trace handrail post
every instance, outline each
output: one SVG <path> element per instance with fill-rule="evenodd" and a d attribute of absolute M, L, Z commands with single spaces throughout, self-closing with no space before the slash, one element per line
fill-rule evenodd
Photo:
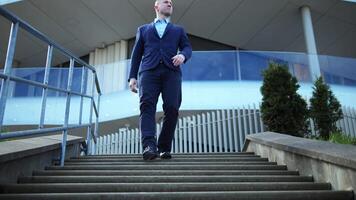
<path fill-rule="evenodd" d="M 5 63 L 4 68 L 4 75 L 8 75 L 5 79 L 2 80 L 2 84 L 0 94 L 0 135 L 2 129 L 5 112 L 6 103 L 8 95 L 8 91 L 10 82 L 10 78 L 8 77 L 10 74 L 11 76 L 13 58 L 14 58 L 16 43 L 19 25 L 18 21 L 17 23 L 12 23 L 9 38 L 8 46 Z"/>
<path fill-rule="evenodd" d="M 91 132 L 90 134 L 91 130 L 91 127 L 90 129 L 91 125 L 90 125 L 88 126 L 87 127 L 87 140 L 86 138 L 87 144 L 87 150 L 85 154 L 88 155 L 92 154 L 91 153 L 91 140 L 90 136 Z"/>
<path fill-rule="evenodd" d="M 97 106 L 97 112 L 96 116 L 95 129 L 94 133 L 95 137 L 96 137 L 100 136 L 98 135 L 99 123 L 99 119 L 100 103 L 100 96 L 102 95 L 98 93 Z"/>
<path fill-rule="evenodd" d="M 91 99 L 90 108 L 89 119 L 89 123 L 90 125 L 88 126 L 87 135 L 87 139 L 89 145 L 92 138 L 92 118 L 94 106 L 94 97 L 95 81 L 95 74 L 96 73 L 92 72 L 92 81 L 91 85 L 92 83 Z M 95 143 L 94 146 L 95 148 Z M 87 147 L 90 148 L 92 147 Z"/>
<path fill-rule="evenodd" d="M 82 70 L 81 83 L 81 89 L 80 93 L 83 94 L 84 94 L 84 86 L 85 80 L 86 70 L 84 66 L 82 66 Z M 83 104 L 83 96 L 80 96 L 80 104 L 79 119 L 79 123 L 81 126 L 82 122 L 82 118 Z"/>
<path fill-rule="evenodd" d="M 73 74 L 74 64 L 74 59 L 72 58 L 70 58 L 70 64 L 68 76 L 67 93 L 66 104 L 65 115 L 64 124 L 64 128 L 65 128 L 63 132 L 62 144 L 61 161 L 61 166 L 64 166 L 64 164 L 66 148 L 67 135 L 68 129 L 67 130 L 68 125 L 70 108 L 71 92 L 70 94 L 72 83 Z"/>
<path fill-rule="evenodd" d="M 43 83 L 46 86 L 48 86 L 49 77 L 51 65 L 52 59 L 53 50 L 53 46 L 51 45 L 48 46 L 48 47 L 46 63 L 45 72 Z M 43 128 L 44 124 L 45 113 L 46 109 L 47 96 L 48 92 L 48 88 L 44 87 L 43 89 L 42 96 L 42 104 L 41 111 L 39 129 Z"/>

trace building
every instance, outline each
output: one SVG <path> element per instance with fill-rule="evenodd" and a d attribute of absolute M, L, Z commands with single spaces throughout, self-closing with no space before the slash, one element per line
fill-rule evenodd
<path fill-rule="evenodd" d="M 290 70 L 298 79 L 302 86 L 299 92 L 308 99 L 311 93 L 311 83 L 313 75 L 321 74 L 331 85 L 336 95 L 344 106 L 354 106 L 356 79 L 356 3 L 350 1 L 330 0 L 218 0 L 175 0 L 172 21 L 185 27 L 192 44 L 194 53 L 190 62 L 183 66 L 183 92 L 182 113 L 198 112 L 204 110 L 235 108 L 243 105 L 258 104 L 261 98 L 259 91 L 261 83 L 261 72 L 271 60 L 288 64 Z M 28 0 L 24 1 L 2 1 L 2 6 L 21 18 L 51 38 L 59 44 L 96 68 L 103 93 L 100 106 L 100 120 L 103 130 L 109 132 L 125 125 L 137 126 L 138 104 L 138 97 L 127 90 L 126 78 L 129 68 L 130 56 L 137 27 L 142 24 L 151 22 L 154 18 L 153 1 L 145 0 L 83 0 L 79 1 Z M 40 119 L 42 89 L 27 85 L 11 83 L 10 97 L 6 104 L 4 125 L 36 125 Z M 44 76 L 44 67 L 46 63 L 47 44 L 20 30 L 18 37 L 13 66 L 13 73 L 24 78 L 41 82 Z M 50 82 L 54 86 L 65 88 L 67 84 L 69 58 L 54 50 Z M 50 91 L 45 124 L 63 124 L 65 105 L 64 94 Z M 0 16 L 0 67 L 4 65 L 11 23 Z M 80 64 L 76 63 L 74 69 L 73 90 L 80 91 L 82 70 Z M 70 113 L 69 124 L 78 122 L 79 98 L 74 97 Z M 84 121 L 88 119 L 89 112 L 83 110 Z M 85 81 L 91 84 L 91 77 L 86 77 Z M 90 101 L 84 101 L 84 107 L 89 105 Z M 88 83 L 87 92 L 92 90 Z M 20 109 L 23 115 L 18 115 Z M 158 110 L 162 110 L 158 104 Z"/>

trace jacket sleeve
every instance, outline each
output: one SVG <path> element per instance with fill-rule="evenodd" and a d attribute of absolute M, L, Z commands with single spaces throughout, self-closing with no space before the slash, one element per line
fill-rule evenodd
<path fill-rule="evenodd" d="M 179 46 L 180 54 L 183 54 L 185 58 L 184 64 L 185 63 L 191 58 L 192 52 L 192 48 L 187 36 L 186 32 L 185 32 L 184 28 L 182 28 L 181 37 L 180 36 Z"/>
<path fill-rule="evenodd" d="M 131 67 L 128 81 L 130 81 L 131 78 L 133 78 L 137 79 L 139 68 L 142 58 L 144 48 L 144 44 L 141 32 L 141 28 L 140 26 L 137 30 L 135 43 L 133 49 L 131 57 Z"/>

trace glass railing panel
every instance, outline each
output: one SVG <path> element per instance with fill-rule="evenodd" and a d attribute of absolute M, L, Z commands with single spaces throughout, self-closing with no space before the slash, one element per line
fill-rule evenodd
<path fill-rule="evenodd" d="M 41 107 L 40 99 L 31 95 L 24 94 L 25 92 L 34 94 L 36 91 L 40 91 L 40 88 L 35 86 L 28 87 L 23 83 L 10 81 L 9 95 L 13 95 L 15 93 L 22 95 L 18 97 L 8 98 L 6 104 L 4 116 L 4 125 L 19 124 L 17 123 L 24 124 L 35 124 L 39 123 L 40 119 L 40 115 Z"/>
<path fill-rule="evenodd" d="M 238 80 L 237 65 L 237 55 L 236 51 L 214 51 L 212 52 L 193 52 L 192 57 L 187 63 L 181 66 L 182 67 L 183 81 L 202 81 L 225 80 Z"/>
<path fill-rule="evenodd" d="M 214 51 L 210 52 L 193 52 L 191 60 L 181 66 L 183 82 L 200 81 L 262 81 L 262 71 L 267 68 L 269 62 L 274 62 L 284 64 L 288 66 L 290 72 L 302 83 L 310 83 L 311 79 L 309 70 L 308 57 L 305 53 L 283 52 L 249 51 Z M 356 86 L 356 59 L 321 55 L 318 57 L 322 74 L 327 83 L 332 84 L 350 86 Z M 123 60 L 123 61 L 96 66 L 99 81 L 101 85 L 104 94 L 108 94 L 129 89 L 127 80 L 129 76 L 131 60 Z M 49 84 L 51 86 L 66 89 L 68 78 L 68 67 L 52 67 L 50 71 Z M 38 68 L 14 68 L 12 74 L 30 80 L 37 81 L 42 83 L 44 75 L 44 67 Z M 16 88 L 12 94 L 12 97 L 40 97 L 42 94 L 42 89 L 28 85 L 16 83 Z M 75 67 L 73 77 L 72 90 L 76 92 L 80 92 L 81 88 L 82 67 Z M 84 90 L 87 95 L 91 93 L 92 78 L 89 73 L 85 73 L 84 84 L 88 83 Z M 49 90 L 48 97 L 64 96 L 64 93 Z"/>
<path fill-rule="evenodd" d="M 287 52 L 277 52 L 255 51 L 240 51 L 239 57 L 241 70 L 241 76 L 242 80 L 262 80 L 262 74 L 263 70 L 267 69 L 269 63 L 273 62 L 281 64 L 285 64 L 288 66 L 289 70 L 299 81 L 304 82 L 310 82 L 310 75 L 308 65 L 308 60 L 307 55 L 301 53 Z"/>
<path fill-rule="evenodd" d="M 196 81 L 234 81 L 238 80 L 247 81 L 262 81 L 262 71 L 268 67 L 269 62 L 275 62 L 287 65 L 291 74 L 295 76 L 300 83 L 311 83 L 311 77 L 309 67 L 308 55 L 304 53 L 288 52 L 249 51 L 212 51 L 210 52 L 193 52 L 192 58 L 185 64 L 181 66 L 183 77 L 183 82 Z M 321 72 L 329 84 L 354 85 L 354 81 L 353 77 L 356 77 L 353 73 L 355 64 L 354 59 L 328 56 L 319 56 Z M 123 83 L 113 78 L 107 78 L 101 77 L 104 93 L 109 93 L 117 91 L 121 91 L 129 88 L 126 81 L 129 76 L 130 66 L 130 60 L 125 60 L 117 63 L 108 64 L 104 67 L 98 69 L 98 71 L 111 71 L 110 77 L 122 77 Z M 119 66 L 123 66 L 124 72 L 119 70 Z M 126 77 L 123 77 L 122 73 L 126 73 Z M 118 86 L 114 86 L 106 87 L 110 84 Z M 333 63 L 333 68 L 329 63 Z"/>
<path fill-rule="evenodd" d="M 352 58 L 338 57 L 332 56 L 328 56 L 321 55 L 319 58 L 321 72 L 327 83 L 332 84 L 342 85 L 349 86 L 356 86 L 356 59 Z"/>

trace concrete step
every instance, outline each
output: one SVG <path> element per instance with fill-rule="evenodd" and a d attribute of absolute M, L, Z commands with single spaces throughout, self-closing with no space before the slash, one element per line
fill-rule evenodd
<path fill-rule="evenodd" d="M 128 176 L 151 175 L 163 175 L 168 176 L 181 175 L 179 176 L 188 175 L 210 175 L 208 176 L 217 175 L 231 175 L 229 176 L 238 175 L 299 175 L 299 171 L 275 170 L 188 170 L 129 170 L 37 170 L 32 173 L 33 176 L 94 176 L 117 176 L 124 175 Z M 20 180 L 25 177 L 19 177 L 19 181 Z"/>
<path fill-rule="evenodd" d="M 50 166 L 42 170 L 33 171 L 33 176 L 19 177 L 18 184 L 8 184 L 0 185 L 0 199 L 28 199 L 32 200 L 41 199 L 70 199 L 77 200 L 107 199 L 124 200 L 151 199 L 184 200 L 193 199 L 210 200 L 214 199 L 225 200 L 239 199 L 280 200 L 284 199 L 293 200 L 352 200 L 354 194 L 350 191 L 331 191 L 330 183 L 314 183 L 312 176 L 299 176 L 298 171 L 288 171 L 286 165 L 279 165 L 275 162 L 270 162 L 266 159 L 250 153 L 173 154 L 173 159 L 169 160 L 158 159 L 151 161 L 143 161 L 141 154 L 133 155 L 113 155 L 87 156 L 67 159 L 64 166 Z"/>
<path fill-rule="evenodd" d="M 168 160 L 156 159 L 149 162 L 230 162 L 255 161 L 268 161 L 268 159 L 267 158 L 253 157 L 246 157 L 226 158 L 223 157 L 219 158 L 175 158 Z M 129 162 L 134 163 L 143 161 L 142 157 L 138 158 L 126 159 L 104 158 L 100 158 L 80 159 L 76 159 L 72 158 L 72 159 L 65 160 L 65 163 L 70 162 Z"/>
<path fill-rule="evenodd" d="M 167 182 L 231 182 L 313 182 L 313 177 L 311 176 L 280 175 L 250 175 L 234 176 L 230 175 L 221 176 L 223 175 L 209 176 L 185 175 L 173 176 L 152 175 L 150 176 L 124 176 L 126 175 L 118 176 L 96 176 L 36 176 L 25 178 L 26 177 L 21 178 L 22 182 L 32 182 L 55 183 L 67 183 L 69 182 L 74 183 L 78 182 L 79 183 L 144 183 Z"/>
<path fill-rule="evenodd" d="M 242 161 L 254 161 L 258 160 L 263 161 L 267 161 L 269 160 L 265 158 L 255 157 L 240 157 L 232 158 L 221 157 L 217 158 L 173 158 L 169 160 L 164 160 L 164 162 L 223 162 Z M 143 158 L 141 157 L 139 158 L 133 158 L 129 159 L 119 158 L 113 158 L 93 159 L 95 158 L 89 159 L 72 159 L 66 161 L 75 162 L 106 162 L 110 161 L 121 162 L 142 162 Z M 159 158 L 156 159 L 149 162 L 156 162 L 163 161 Z"/>
<path fill-rule="evenodd" d="M 255 153 L 253 152 L 218 152 L 216 153 L 172 153 L 172 155 L 179 156 L 195 156 L 193 157 L 200 156 L 225 156 L 223 155 L 230 156 L 228 155 L 236 156 L 255 155 Z M 108 154 L 94 155 L 80 156 L 81 158 L 86 157 L 100 157 L 98 158 L 105 156 L 125 157 L 142 156 L 142 154 L 140 153 L 136 154 Z M 78 158 L 76 157 L 71 157 L 74 158 Z"/>
<path fill-rule="evenodd" d="M 210 164 L 218 165 L 222 165 L 220 164 L 227 165 L 277 165 L 277 163 L 276 162 L 258 161 L 247 161 L 227 162 L 213 162 L 215 163 L 209 162 L 166 162 L 162 161 L 158 162 L 148 162 L 142 161 L 140 162 L 67 162 L 66 161 L 65 166 L 82 165 L 108 165 L 112 166 L 119 165 L 143 165 L 147 166 L 154 165 L 212 165 Z"/>
<path fill-rule="evenodd" d="M 172 157 L 175 158 L 189 158 L 193 159 L 198 158 L 242 158 L 246 157 L 255 158 L 259 158 L 261 157 L 257 155 L 247 154 L 239 154 L 219 155 L 214 154 L 210 155 L 206 155 L 202 154 L 200 155 L 182 154 L 180 155 L 172 154 Z M 92 156 L 72 157 L 69 159 L 109 159 L 107 158 L 116 159 L 142 159 L 142 154 L 139 154 L 135 155 L 108 155 Z"/>
<path fill-rule="evenodd" d="M 47 170 L 285 170 L 288 168 L 284 165 L 217 165 L 211 164 L 213 165 L 181 165 L 177 166 L 171 165 L 119 165 L 112 166 L 104 165 L 82 165 L 62 166 L 64 167 L 58 166 L 51 166 L 44 168 Z"/>
<path fill-rule="evenodd" d="M 267 183 L 254 183 L 248 182 L 242 183 L 220 182 L 217 184 L 213 182 L 201 183 L 192 182 L 176 183 L 164 182 L 162 183 L 59 183 L 27 184 L 8 184 L 0 185 L 0 193 L 71 193 L 116 192 L 172 192 L 195 191 L 268 191 L 299 190 L 331 190 L 331 185 L 327 183 L 289 182 Z"/>
<path fill-rule="evenodd" d="M 336 191 L 314 190 L 303 190 L 299 191 L 222 191 L 178 192 L 150 192 L 128 193 L 121 192 L 117 193 L 113 192 L 107 193 L 56 193 L 34 194 L 4 194 L 0 195 L 0 199 L 13 200 L 29 199 L 34 200 L 45 200 L 49 199 L 54 200 L 95 200 L 101 199 L 110 200 L 136 200 L 140 199 L 151 200 L 185 200 L 189 199 L 200 200 L 237 200 L 235 199 L 244 200 L 287 200 L 285 199 L 292 200 L 352 200 L 354 194 L 350 191 Z"/>

